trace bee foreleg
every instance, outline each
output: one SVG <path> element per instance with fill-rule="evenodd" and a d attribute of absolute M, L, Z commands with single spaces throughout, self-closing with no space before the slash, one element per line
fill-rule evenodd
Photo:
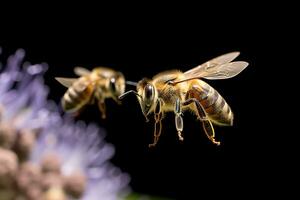
<path fill-rule="evenodd" d="M 215 132 L 213 126 L 206 113 L 205 110 L 199 101 L 195 98 L 191 98 L 182 103 L 184 104 L 182 105 L 188 105 L 192 103 L 195 103 L 200 120 L 202 122 L 203 128 L 207 136 L 214 144 L 219 145 L 220 145 L 220 142 L 215 140 Z"/>
<path fill-rule="evenodd" d="M 183 120 L 181 114 L 182 116 L 182 111 L 181 106 L 182 106 L 179 98 L 178 98 L 175 103 L 174 111 L 175 115 L 175 123 L 178 135 L 180 141 L 183 141 L 184 138 L 182 137 L 183 125 Z"/>
<path fill-rule="evenodd" d="M 158 99 L 156 107 L 154 111 L 155 126 L 154 127 L 154 140 L 152 144 L 149 144 L 149 147 L 154 147 L 157 143 L 161 134 L 162 127 L 162 123 L 161 120 L 162 122 L 163 113 L 161 109 L 162 103 L 163 102 L 159 99 Z"/>

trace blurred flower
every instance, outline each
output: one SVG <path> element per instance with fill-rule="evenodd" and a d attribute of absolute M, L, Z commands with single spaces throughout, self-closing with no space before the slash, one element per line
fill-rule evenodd
<path fill-rule="evenodd" d="M 18 50 L 15 54 L 9 57 L 5 67 L 1 69 L 0 78 L 0 199 L 13 200 L 62 200 L 73 199 L 94 200 L 103 199 L 108 200 L 121 198 L 128 190 L 129 177 L 107 161 L 114 155 L 114 147 L 104 141 L 104 131 L 93 124 L 86 125 L 83 121 L 75 122 L 67 117 L 63 117 L 58 113 L 56 104 L 47 100 L 48 90 L 43 81 L 43 74 L 47 69 L 47 64 L 32 65 L 26 62 L 21 66 L 24 55 L 24 50 Z"/>

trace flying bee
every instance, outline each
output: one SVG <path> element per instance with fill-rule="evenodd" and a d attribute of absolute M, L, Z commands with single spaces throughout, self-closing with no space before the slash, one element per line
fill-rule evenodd
<path fill-rule="evenodd" d="M 173 70 L 160 73 L 154 76 L 153 79 L 149 79 L 145 78 L 138 82 L 137 87 L 137 91 L 130 90 L 119 97 L 120 99 L 128 94 L 132 93 L 137 96 L 142 112 L 148 122 L 148 116 L 150 113 L 154 113 L 155 126 L 154 127 L 154 142 L 148 146 L 155 146 L 157 143 L 161 134 L 162 126 L 162 121 L 165 112 L 174 112 L 175 116 L 175 123 L 179 139 L 182 141 L 183 121 L 182 115 L 184 111 L 188 110 L 195 114 L 202 123 L 204 131 L 209 139 L 215 144 L 219 145 L 221 143 L 215 139 L 215 132 L 212 124 L 227 126 L 232 126 L 234 116 L 230 107 L 219 93 L 212 87 L 202 80 L 202 78 L 211 80 L 232 78 L 238 74 L 248 66 L 248 63 L 243 61 L 236 61 L 232 62 L 239 54 L 239 52 L 231 52 L 215 58 L 205 63 L 183 73 L 177 70 Z"/>
<path fill-rule="evenodd" d="M 106 113 L 105 98 L 111 98 L 119 104 L 121 103 L 117 97 L 124 93 L 125 89 L 125 80 L 124 75 L 120 72 L 113 70 L 109 68 L 101 67 L 96 68 L 91 71 L 87 69 L 80 67 L 75 67 L 74 70 L 75 74 L 79 76 L 79 78 L 66 78 L 56 77 L 55 79 L 63 85 L 68 88 L 61 101 L 62 107 L 64 111 L 72 113 L 77 113 L 83 109 L 87 104 L 92 104 L 96 101 L 102 117 L 103 119 L 106 118 Z"/>

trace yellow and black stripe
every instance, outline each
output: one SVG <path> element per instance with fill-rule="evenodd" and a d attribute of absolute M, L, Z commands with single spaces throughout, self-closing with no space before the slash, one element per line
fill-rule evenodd
<path fill-rule="evenodd" d="M 70 87 L 64 95 L 62 101 L 62 106 L 65 111 L 70 112 L 75 112 L 81 108 L 90 101 L 90 99 L 93 93 L 93 87 L 90 81 L 85 77 L 81 77 Z"/>
<path fill-rule="evenodd" d="M 201 104 L 204 108 L 209 117 L 212 121 L 213 122 L 220 125 L 232 125 L 233 121 L 233 114 L 230 107 L 226 102 L 224 98 L 212 87 L 203 81 L 199 80 L 198 79 L 197 84 L 198 85 L 193 85 L 193 98 L 197 98 Z"/>

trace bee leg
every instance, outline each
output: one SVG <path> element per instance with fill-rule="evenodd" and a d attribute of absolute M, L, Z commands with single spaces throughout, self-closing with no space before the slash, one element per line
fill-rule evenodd
<path fill-rule="evenodd" d="M 99 99 L 98 102 L 98 107 L 101 113 L 101 118 L 104 119 L 106 118 L 106 106 L 104 100 L 105 99 Z"/>
<path fill-rule="evenodd" d="M 175 115 L 175 123 L 178 134 L 179 140 L 182 141 L 183 141 L 184 138 L 182 137 L 183 125 L 183 120 L 181 114 L 182 116 L 182 110 L 181 108 L 182 106 L 179 98 L 178 98 L 175 103 L 174 111 Z"/>
<path fill-rule="evenodd" d="M 101 90 L 97 90 L 96 92 L 95 90 L 95 96 L 97 100 L 97 102 L 98 108 L 101 114 L 101 118 L 104 119 L 106 118 L 106 110 L 105 99 L 103 98 L 101 94 Z"/>
<path fill-rule="evenodd" d="M 90 99 L 88 103 L 89 104 L 91 105 L 95 104 L 96 100 L 96 96 L 93 94 L 92 94 Z"/>
<path fill-rule="evenodd" d="M 215 140 L 215 134 L 213 126 L 211 122 L 208 118 L 204 108 L 203 107 L 199 101 L 195 98 L 191 98 L 182 103 L 184 104 L 182 105 L 188 105 L 192 103 L 195 103 L 199 117 L 202 123 L 203 127 L 204 130 L 207 136 L 214 144 L 219 145 L 220 145 L 220 142 Z"/>
<path fill-rule="evenodd" d="M 149 147 L 154 147 L 157 143 L 161 134 L 162 127 L 162 123 L 161 120 L 162 122 L 163 113 L 161 109 L 162 103 L 162 101 L 160 100 L 158 100 L 157 103 L 154 113 L 155 124 L 154 129 L 154 140 L 152 144 L 149 144 Z"/>

